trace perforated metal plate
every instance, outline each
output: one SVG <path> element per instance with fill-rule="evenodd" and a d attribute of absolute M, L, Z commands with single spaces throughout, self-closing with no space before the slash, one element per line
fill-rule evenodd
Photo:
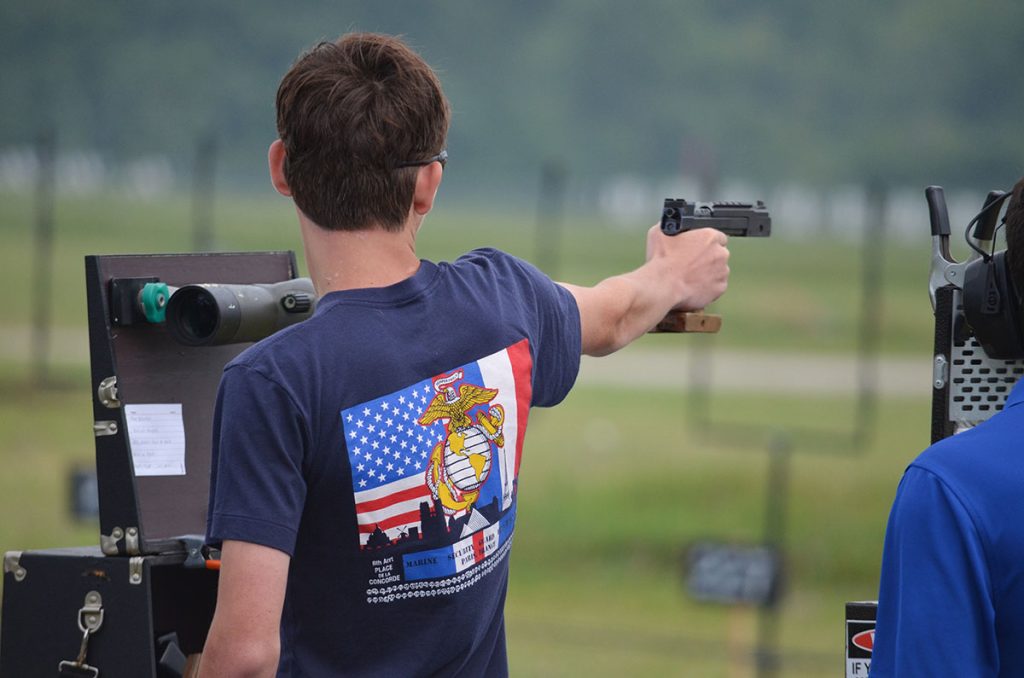
<path fill-rule="evenodd" d="M 1004 407 L 1006 399 L 1016 382 L 1024 373 L 1024 360 L 1000 360 L 989 358 L 973 336 L 959 342 L 954 331 L 950 364 L 950 391 L 948 415 L 950 421 L 956 422 L 957 429 L 969 428 L 986 420 Z M 954 327 L 957 317 L 962 316 L 961 293 L 957 290 L 954 294 Z"/>

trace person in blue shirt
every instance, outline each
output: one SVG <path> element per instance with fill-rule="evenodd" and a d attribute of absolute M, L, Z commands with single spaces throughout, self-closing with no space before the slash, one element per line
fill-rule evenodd
<path fill-rule="evenodd" d="M 396 37 L 354 33 L 313 47 L 286 73 L 277 94 L 278 138 L 269 149 L 270 176 L 276 190 L 294 201 L 309 272 L 320 300 L 313 317 L 250 347 L 225 367 L 216 404 L 207 541 L 222 546 L 218 600 L 199 671 L 203 678 L 243 676 L 507 676 L 503 611 L 518 497 L 518 474 L 530 408 L 561 402 L 574 383 L 582 354 L 607 355 L 646 333 L 672 309 L 701 309 L 725 291 L 728 275 L 726 236 L 710 228 L 671 237 L 649 230 L 646 261 L 635 270 L 588 287 L 556 283 L 524 261 L 493 249 L 474 250 L 450 263 L 423 261 L 416 254 L 416 236 L 432 206 L 445 170 L 449 106 L 434 72 Z"/>
<path fill-rule="evenodd" d="M 871 678 L 904 678 L 941 676 L 1010 678 L 1024 676 L 1024 382 L 1016 383 L 1002 411 L 976 427 L 936 443 L 910 464 L 901 480 L 890 515 L 884 545 Z M 1006 215 L 1007 254 L 1012 280 L 1018 293 L 1024 290 L 1024 178 L 1013 189 Z"/>

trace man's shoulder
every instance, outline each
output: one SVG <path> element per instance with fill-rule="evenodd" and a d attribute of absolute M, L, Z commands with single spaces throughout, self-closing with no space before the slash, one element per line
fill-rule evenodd
<path fill-rule="evenodd" d="M 997 414 L 987 421 L 973 428 L 935 443 L 919 455 L 909 466 L 928 472 L 961 497 L 974 497 L 979 501 L 1004 495 L 997 489 L 1006 486 L 1008 492 L 1016 494 L 1012 487 L 1024 473 L 1024 457 L 1021 453 L 1019 439 L 1024 430 L 1024 408 L 1012 408 Z"/>
<path fill-rule="evenodd" d="M 1019 438 L 1024 429 L 1024 408 L 1013 408 L 998 413 L 979 425 L 934 443 L 918 456 L 913 464 L 935 470 L 950 467 L 983 465 L 988 461 L 995 461 L 1019 448 Z"/>
<path fill-rule="evenodd" d="M 282 380 L 289 372 L 302 370 L 309 365 L 310 353 L 315 350 L 316 342 L 312 335 L 316 333 L 318 323 L 314 322 L 315 317 L 303 322 L 284 328 L 246 348 L 226 364 L 225 371 L 237 368 L 257 373 L 274 381 Z"/>
<path fill-rule="evenodd" d="M 563 289 L 541 270 L 527 260 L 495 248 L 485 247 L 472 250 L 464 254 L 449 264 L 451 271 L 457 276 L 469 281 L 498 286 L 505 290 L 515 291 L 524 296 L 536 299 L 546 299 L 559 298 Z"/>
<path fill-rule="evenodd" d="M 489 247 L 481 247 L 469 251 L 461 255 L 451 263 L 452 267 L 458 269 L 471 269 L 476 268 L 493 269 L 499 272 L 507 272 L 513 274 L 522 274 L 537 270 L 532 265 L 522 259 L 497 248 Z"/>

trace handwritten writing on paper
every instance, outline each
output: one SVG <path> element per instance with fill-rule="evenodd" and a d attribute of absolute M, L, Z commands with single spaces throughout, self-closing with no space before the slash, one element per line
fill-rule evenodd
<path fill-rule="evenodd" d="M 158 476 L 185 475 L 185 438 L 181 403 L 171 404 L 142 404 L 128 405 L 124 407 L 129 439 L 136 476 Z"/>

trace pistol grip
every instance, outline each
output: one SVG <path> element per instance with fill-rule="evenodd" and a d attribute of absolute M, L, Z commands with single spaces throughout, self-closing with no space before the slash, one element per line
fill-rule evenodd
<path fill-rule="evenodd" d="M 721 329 L 722 316 L 713 314 L 705 314 L 702 310 L 689 312 L 679 311 L 670 311 L 660 323 L 650 333 L 717 333 Z"/>

